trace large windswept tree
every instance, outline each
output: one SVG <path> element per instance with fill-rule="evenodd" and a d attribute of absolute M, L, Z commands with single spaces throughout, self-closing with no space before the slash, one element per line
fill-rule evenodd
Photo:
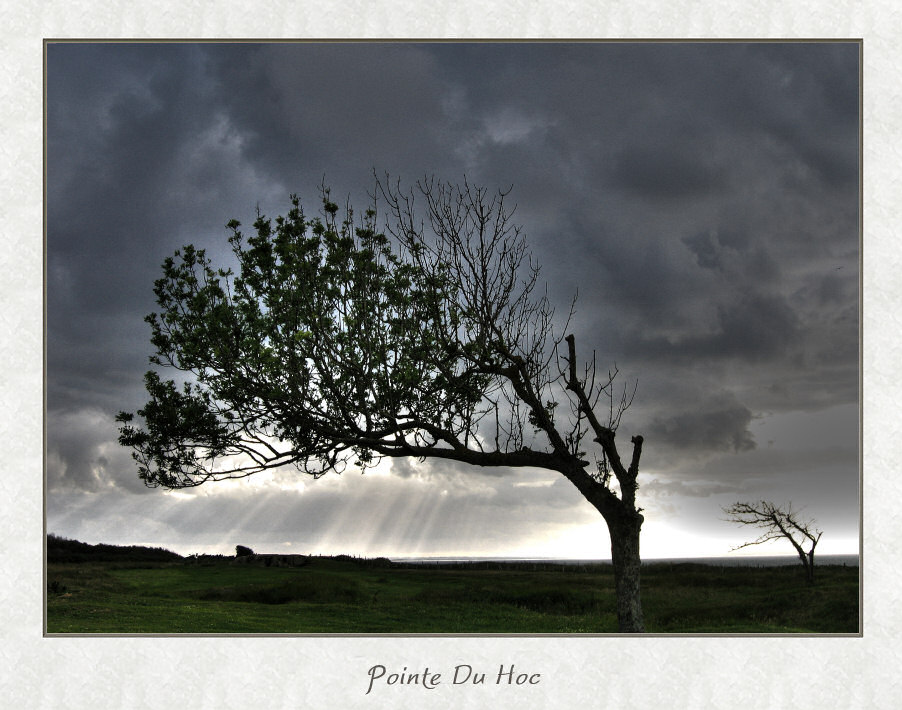
<path fill-rule="evenodd" d="M 371 205 L 360 220 L 349 206 L 340 211 L 324 187 L 320 216 L 306 216 L 296 195 L 287 214 L 274 220 L 258 215 L 252 236 L 244 237 L 236 220 L 228 224 L 239 271 L 215 268 L 204 252 L 189 245 L 165 260 L 155 291 L 160 311 L 149 315 L 155 363 L 189 373 L 182 387 L 152 371 L 145 376 L 150 401 L 139 412 L 145 426 L 134 426 L 132 414 L 120 413 L 120 442 L 132 448 L 145 484 L 177 489 L 291 465 L 315 477 L 353 465 L 365 469 L 383 456 L 446 459 L 479 466 L 544 468 L 563 474 L 602 515 L 610 532 L 620 631 L 641 632 L 639 535 L 643 517 L 635 502 L 642 436 L 633 437 L 630 461 L 623 463 L 615 442 L 615 431 L 633 396 L 627 388 L 614 392 L 615 371 L 597 377 L 594 358 L 578 365 L 574 336 L 565 334 L 569 317 L 555 330 L 553 307 L 537 288 L 539 272 L 505 204 L 505 193 L 427 180 L 404 192 L 397 183 L 377 182 Z"/>

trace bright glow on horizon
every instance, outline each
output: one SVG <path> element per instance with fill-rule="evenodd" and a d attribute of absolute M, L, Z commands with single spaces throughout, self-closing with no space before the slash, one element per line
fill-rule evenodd
<path fill-rule="evenodd" d="M 368 557 L 477 557 L 609 560 L 610 538 L 602 518 L 559 477 L 544 470 L 523 469 L 514 476 L 500 476 L 426 463 L 395 466 L 392 459 L 385 459 L 364 475 L 353 469 L 342 475 L 328 475 L 315 481 L 289 468 L 264 472 L 247 478 L 149 495 L 123 494 L 115 508 L 117 521 L 132 520 L 139 514 L 154 523 L 139 530 L 130 525 L 128 536 L 111 535 L 116 526 L 91 524 L 94 495 L 83 493 L 80 504 L 70 500 L 72 514 L 48 531 L 91 543 L 162 547 L 186 556 L 197 553 L 233 555 L 237 543 L 261 552 L 291 551 L 298 554 L 319 555 L 347 554 Z M 754 531 L 727 524 L 711 526 L 706 510 L 719 510 L 719 501 L 713 497 L 700 508 L 674 504 L 668 491 L 648 487 L 641 541 L 642 560 L 717 557 L 796 556 L 786 540 L 730 551 L 735 547 L 754 538 Z M 834 531 L 825 525 L 825 535 L 817 549 L 817 555 L 857 554 L 860 546 L 853 530 Z M 181 522 L 189 516 L 199 535 L 186 535 Z"/>

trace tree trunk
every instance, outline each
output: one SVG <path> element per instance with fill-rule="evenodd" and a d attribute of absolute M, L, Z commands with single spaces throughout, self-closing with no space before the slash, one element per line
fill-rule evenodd
<path fill-rule="evenodd" d="M 805 566 L 806 580 L 809 585 L 814 585 L 814 549 L 812 548 L 809 552 L 804 554 L 803 559 L 803 565 Z"/>
<path fill-rule="evenodd" d="M 629 514 L 625 514 L 613 520 L 608 521 L 612 552 L 612 561 L 614 570 L 618 620 L 618 625 L 620 633 L 644 633 L 640 594 L 640 579 L 641 565 L 639 549 L 640 533 L 643 516 L 636 512 Z"/>

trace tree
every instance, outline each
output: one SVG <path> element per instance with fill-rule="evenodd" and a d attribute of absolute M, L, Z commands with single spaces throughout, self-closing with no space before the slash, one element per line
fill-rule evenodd
<path fill-rule="evenodd" d="M 133 414 L 119 413 L 120 442 L 132 450 L 146 485 L 182 488 L 291 465 L 315 478 L 354 465 L 364 470 L 385 456 L 445 459 L 479 466 L 544 468 L 563 474 L 602 515 L 610 532 L 620 631 L 641 632 L 639 533 L 644 518 L 634 503 L 643 437 L 633 437 L 630 463 L 622 464 L 614 434 L 636 390 L 615 391 L 616 368 L 598 377 L 594 359 L 578 366 L 574 335 L 564 336 L 574 305 L 560 332 L 554 330 L 554 308 L 536 288 L 539 272 L 505 202 L 508 193 L 426 179 L 409 190 L 377 178 L 371 205 L 360 222 L 349 205 L 340 213 L 326 186 L 321 189 L 322 212 L 308 218 L 295 194 L 287 215 L 271 220 L 258 212 L 253 235 L 245 239 L 235 219 L 227 225 L 239 272 L 214 267 L 203 250 L 188 246 L 166 259 L 154 289 L 161 312 L 149 314 L 155 364 L 186 372 L 184 385 L 162 380 L 155 370 L 144 376 L 150 399 L 141 411 L 145 428 L 132 425 Z M 594 464 L 583 450 L 595 444 Z"/>
<path fill-rule="evenodd" d="M 254 556 L 254 553 L 252 549 L 242 545 L 236 545 L 236 557 Z"/>
<path fill-rule="evenodd" d="M 756 540 L 737 546 L 733 550 L 784 538 L 791 542 L 802 563 L 808 584 L 812 584 L 814 580 L 814 551 L 822 533 L 814 527 L 815 520 L 800 521 L 797 511 L 793 511 L 791 502 L 785 510 L 768 501 L 760 501 L 756 503 L 738 502 L 723 510 L 731 517 L 727 521 L 745 525 L 751 525 L 763 529 L 764 533 Z M 810 545 L 807 552 L 803 549 L 806 543 Z"/>

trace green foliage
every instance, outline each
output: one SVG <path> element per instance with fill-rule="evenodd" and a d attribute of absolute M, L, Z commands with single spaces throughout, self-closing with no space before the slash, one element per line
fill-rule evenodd
<path fill-rule="evenodd" d="M 274 583 L 255 583 L 209 589 L 200 592 L 197 598 L 207 601 L 222 601 L 264 604 L 285 604 L 299 601 L 325 603 L 355 603 L 361 599 L 362 593 L 356 581 L 340 575 L 320 573 L 321 574 L 300 576 Z"/>
<path fill-rule="evenodd" d="M 821 588 L 811 588 L 801 567 L 790 565 L 766 568 L 744 567 L 721 567 L 698 564 L 671 565 L 667 563 L 645 565 L 643 572 L 643 595 L 648 630 L 675 633 L 855 633 L 859 630 L 859 567 L 825 566 L 821 568 Z"/>
<path fill-rule="evenodd" d="M 47 596 L 48 632 L 61 633 L 617 633 L 613 573 L 611 565 L 558 565 L 550 563 L 481 563 L 433 566 L 392 564 L 382 560 L 313 557 L 309 566 L 297 569 L 235 565 L 227 557 L 203 566 L 183 563 L 130 566 L 108 563 L 52 564 L 48 576 L 69 592 Z M 798 566 L 762 568 L 654 563 L 645 566 L 643 577 L 647 631 L 654 633 L 800 633 L 853 634 L 858 632 L 859 568 L 823 565 L 819 586 L 810 588 Z"/>
<path fill-rule="evenodd" d="M 295 194 L 288 213 L 273 220 L 258 214 L 253 235 L 246 237 L 234 219 L 228 225 L 239 274 L 214 267 L 204 250 L 188 245 L 163 262 L 163 274 L 154 289 L 160 311 L 147 317 L 156 351 L 150 361 L 188 373 L 191 379 L 180 387 L 151 370 L 144 379 L 150 400 L 139 412 L 145 428 L 134 426 L 132 413 L 120 412 L 120 443 L 133 449 L 141 477 L 148 485 L 175 488 L 196 485 L 210 479 L 241 476 L 290 463 L 316 476 L 352 463 L 369 466 L 376 455 L 410 452 L 470 434 L 476 409 L 493 377 L 489 371 L 497 358 L 486 338 L 486 327 L 459 297 L 460 283 L 440 259 L 423 259 L 424 247 L 413 234 L 407 243 L 393 243 L 376 228 L 376 210 L 367 210 L 363 224 L 356 226 L 351 209 L 339 224 L 337 207 L 323 190 L 323 217 L 307 218 Z M 231 455 L 243 458 L 228 474 L 216 463 Z"/>

